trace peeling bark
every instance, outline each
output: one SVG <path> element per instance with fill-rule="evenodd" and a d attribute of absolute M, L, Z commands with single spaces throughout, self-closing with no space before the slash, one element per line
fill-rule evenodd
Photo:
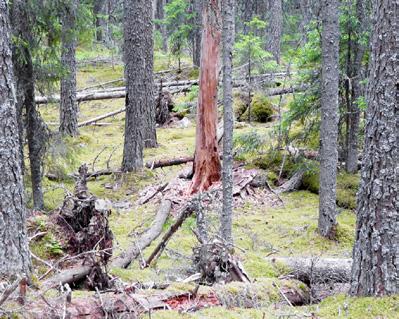
<path fill-rule="evenodd" d="M 194 166 L 193 167 L 194 174 L 190 192 L 193 193 L 205 191 L 215 182 L 220 180 L 221 171 L 221 167 L 218 150 L 217 135 L 217 101 L 219 69 L 219 62 L 221 35 L 221 0 L 209 0 L 204 7 L 203 16 L 203 24 L 205 27 L 203 31 L 202 40 L 201 68 L 200 75 L 200 89 L 197 116 L 196 145 Z"/>

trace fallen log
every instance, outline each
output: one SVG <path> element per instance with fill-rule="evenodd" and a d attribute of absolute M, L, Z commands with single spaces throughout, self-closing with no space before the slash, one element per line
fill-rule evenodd
<path fill-rule="evenodd" d="M 92 124 L 104 119 L 117 115 L 126 111 L 126 108 L 122 108 L 122 109 L 117 110 L 97 117 L 86 121 L 78 124 L 78 127 L 82 127 L 92 125 Z"/>
<path fill-rule="evenodd" d="M 172 204 L 170 200 L 163 200 L 158 211 L 154 221 L 150 228 L 134 243 L 124 252 L 115 259 L 111 264 L 112 267 L 126 268 L 130 265 L 132 261 L 138 257 L 144 249 L 148 247 L 160 234 L 168 216 L 171 209 L 171 204 Z"/>
<path fill-rule="evenodd" d="M 149 257 L 142 266 L 144 268 L 149 267 L 152 262 L 158 258 L 165 248 L 172 236 L 180 227 L 187 218 L 191 216 L 194 212 L 198 210 L 199 201 L 198 197 L 190 200 L 182 210 L 179 214 L 177 219 L 173 225 L 169 229 L 162 238 L 160 242 Z"/>
<path fill-rule="evenodd" d="M 287 276 L 294 278 L 311 285 L 313 284 L 326 283 L 348 283 L 351 279 L 351 275 L 352 259 L 324 258 L 316 258 L 278 257 L 273 257 L 265 259 L 273 265 L 283 265 L 289 269 Z"/>
<path fill-rule="evenodd" d="M 167 160 L 162 160 L 150 162 L 148 162 L 144 165 L 149 169 L 153 169 L 171 166 L 180 165 L 190 162 L 192 162 L 194 161 L 194 157 L 190 156 L 191 157 L 184 157 Z"/>
<path fill-rule="evenodd" d="M 85 279 L 91 272 L 94 266 L 92 265 L 84 265 L 68 269 L 64 269 L 64 270 L 43 282 L 43 287 L 46 289 L 50 289 L 58 287 L 67 284 L 72 284 L 76 282 L 79 282 Z"/>
<path fill-rule="evenodd" d="M 276 193 L 281 194 L 281 193 L 290 192 L 296 190 L 298 190 L 302 183 L 302 181 L 306 171 L 305 169 L 301 169 L 295 173 L 292 177 L 277 189 L 276 188 Z"/>

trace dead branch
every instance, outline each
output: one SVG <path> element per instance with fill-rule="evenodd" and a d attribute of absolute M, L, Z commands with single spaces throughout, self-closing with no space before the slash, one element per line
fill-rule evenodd
<path fill-rule="evenodd" d="M 168 216 L 171 209 L 172 204 L 170 200 L 163 200 L 158 211 L 154 221 L 150 228 L 134 243 L 124 252 L 113 261 L 111 265 L 114 267 L 125 268 L 129 266 L 131 262 L 139 256 L 140 252 L 149 246 L 160 234 L 162 232 L 162 228 Z"/>
<path fill-rule="evenodd" d="M 199 202 L 199 198 L 195 197 L 194 199 L 190 200 L 188 204 L 181 210 L 176 221 L 169 229 L 166 234 L 162 237 L 161 241 L 154 250 L 150 256 L 145 262 L 142 266 L 144 268 L 150 266 L 151 263 L 158 258 L 165 248 L 167 244 L 173 235 L 180 227 L 186 219 L 192 215 L 198 208 Z"/>
<path fill-rule="evenodd" d="M 184 157 L 167 160 L 161 160 L 157 161 L 149 162 L 146 163 L 146 167 L 150 169 L 154 169 L 159 168 L 171 166 L 180 165 L 190 162 L 193 162 L 194 158 L 195 157 L 189 156 L 191 157 Z"/>
<path fill-rule="evenodd" d="M 45 289 L 50 289 L 67 284 L 72 284 L 80 281 L 86 278 L 91 272 L 93 268 L 93 265 L 85 265 L 67 269 L 65 269 L 59 273 L 48 279 L 42 284 Z"/>
<path fill-rule="evenodd" d="M 7 300 L 14 291 L 18 288 L 21 281 L 21 277 L 19 276 L 17 276 L 17 279 L 7 288 L 5 290 L 2 295 L 0 299 L 0 306 Z"/>

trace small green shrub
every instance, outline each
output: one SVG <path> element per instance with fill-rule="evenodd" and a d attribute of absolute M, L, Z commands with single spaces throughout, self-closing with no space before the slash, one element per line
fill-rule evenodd
<path fill-rule="evenodd" d="M 234 100 L 234 104 L 233 109 L 234 107 L 234 112 L 235 118 L 241 121 L 242 119 L 243 121 L 243 115 L 245 112 L 247 108 L 247 104 L 242 98 L 242 97 L 237 96 Z"/>
<path fill-rule="evenodd" d="M 253 130 L 251 132 L 239 134 L 234 136 L 234 144 L 235 158 L 238 160 L 245 160 L 247 156 L 250 156 L 259 152 L 260 152 L 265 144 L 265 137 L 260 134 L 257 131 Z"/>

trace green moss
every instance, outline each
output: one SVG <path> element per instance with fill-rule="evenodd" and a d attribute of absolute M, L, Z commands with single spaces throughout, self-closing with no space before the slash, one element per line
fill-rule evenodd
<path fill-rule="evenodd" d="M 253 117 L 254 120 L 261 123 L 265 123 L 271 121 L 274 112 L 272 104 L 268 97 L 260 94 L 256 94 L 253 98 L 251 104 L 252 111 Z"/>
<path fill-rule="evenodd" d="M 352 210 L 356 208 L 356 195 L 359 185 L 359 174 L 349 174 L 345 172 L 340 172 L 337 176 L 337 206 L 347 209 L 352 209 Z M 303 181 L 303 188 L 308 190 L 318 195 L 320 186 L 319 180 L 320 178 L 320 171 L 319 167 L 310 170 L 306 172 Z"/>
<path fill-rule="evenodd" d="M 315 313 L 316 316 L 323 319 L 333 319 L 341 317 L 351 319 L 375 318 L 394 319 L 398 318 L 399 308 L 399 297 L 397 296 L 378 298 L 373 297 L 351 298 L 345 295 L 337 295 L 339 296 L 330 297 L 321 302 L 320 304 L 311 308 Z"/>

